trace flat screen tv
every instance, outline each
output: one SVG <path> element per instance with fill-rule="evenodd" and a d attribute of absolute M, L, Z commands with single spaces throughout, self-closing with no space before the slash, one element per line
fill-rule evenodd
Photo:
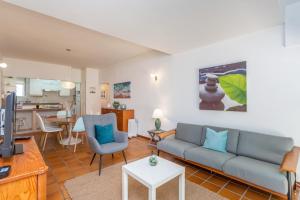
<path fill-rule="evenodd" d="M 3 158 L 12 156 L 14 152 L 14 141 L 13 134 L 15 130 L 15 125 L 14 127 L 15 122 L 16 108 L 16 96 L 14 92 L 13 92 L 7 96 L 5 102 L 5 110 L 4 130 L 4 134 L 2 137 L 2 141 L 0 145 L 0 154 Z"/>

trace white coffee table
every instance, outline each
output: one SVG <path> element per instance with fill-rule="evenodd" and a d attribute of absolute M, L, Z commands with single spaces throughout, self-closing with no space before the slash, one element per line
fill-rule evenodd
<path fill-rule="evenodd" d="M 185 200 L 185 168 L 179 165 L 165 159 L 158 157 L 158 164 L 155 166 L 149 166 L 149 157 L 145 157 L 145 158 L 138 160 L 122 166 L 122 200 L 128 200 L 128 175 L 129 175 L 144 185 L 149 188 L 148 197 L 149 200 L 156 200 L 156 188 L 173 179 L 179 175 L 179 200 Z"/>

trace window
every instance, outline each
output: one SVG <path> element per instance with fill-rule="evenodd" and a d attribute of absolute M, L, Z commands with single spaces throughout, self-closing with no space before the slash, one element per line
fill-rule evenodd
<path fill-rule="evenodd" d="M 25 91 L 24 86 L 23 84 L 16 84 L 16 96 L 24 96 Z"/>

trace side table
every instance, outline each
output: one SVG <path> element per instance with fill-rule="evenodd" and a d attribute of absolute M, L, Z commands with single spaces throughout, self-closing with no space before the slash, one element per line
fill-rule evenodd
<path fill-rule="evenodd" d="M 155 129 L 147 131 L 151 138 L 149 144 L 151 146 L 152 146 L 156 147 L 157 141 L 158 143 L 161 139 L 159 135 L 160 134 L 165 132 L 167 131 L 161 130 L 156 130 Z"/>

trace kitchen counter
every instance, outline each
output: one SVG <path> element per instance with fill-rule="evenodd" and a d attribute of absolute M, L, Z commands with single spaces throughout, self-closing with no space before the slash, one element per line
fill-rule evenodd
<path fill-rule="evenodd" d="M 33 132 L 37 131 L 39 130 L 39 126 L 38 119 L 36 115 L 36 113 L 39 113 L 43 118 L 45 117 L 52 116 L 56 116 L 58 111 L 64 110 L 61 108 L 38 108 L 40 109 L 29 107 L 26 108 L 22 108 L 16 109 L 16 127 L 17 133 L 26 132 L 30 131 Z"/>
<path fill-rule="evenodd" d="M 30 108 L 26 109 L 16 109 L 17 112 L 21 112 L 34 111 L 60 111 L 64 109 L 58 108 L 38 108 L 40 109 L 35 108 L 29 109 Z"/>

